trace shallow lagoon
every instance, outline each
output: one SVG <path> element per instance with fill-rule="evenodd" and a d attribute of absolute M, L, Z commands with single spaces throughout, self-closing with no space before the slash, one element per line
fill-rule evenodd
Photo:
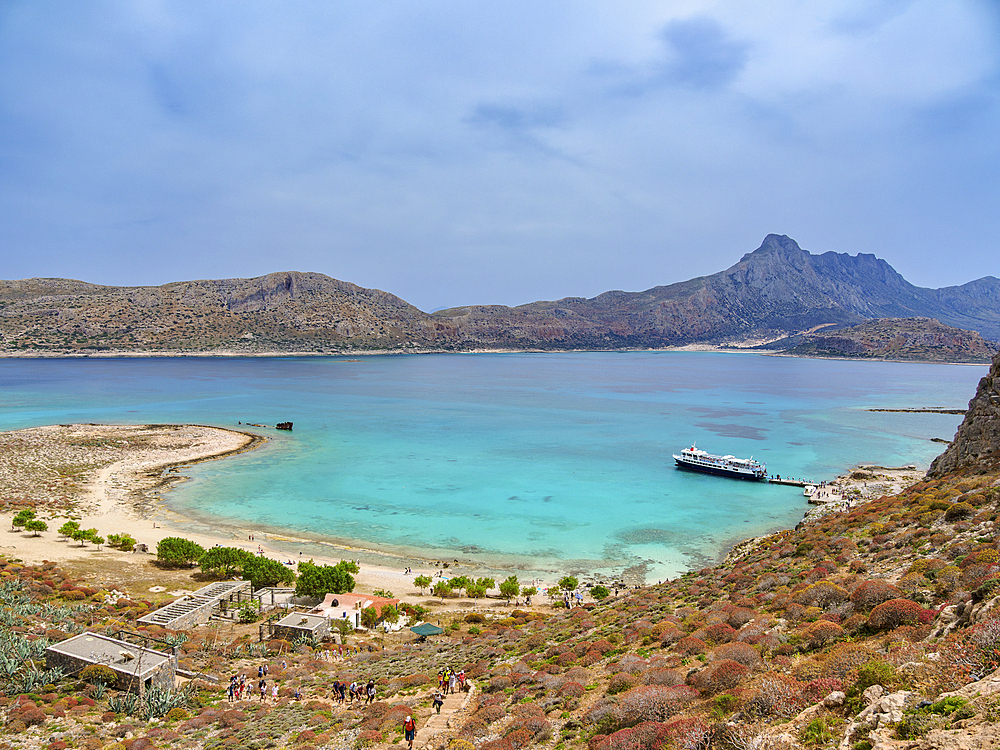
<path fill-rule="evenodd" d="M 875 413 L 866 408 L 965 407 L 986 367 L 819 360 L 703 352 L 430 355 L 312 358 L 180 358 L 0 360 L 0 418 L 5 429 L 69 422 L 190 422 L 239 428 L 238 423 L 294 421 L 294 433 L 265 432 L 273 440 L 258 451 L 184 470 L 194 478 L 163 498 L 170 509 L 213 526 L 284 529 L 290 534 L 432 558 L 474 560 L 493 567 L 545 571 L 645 568 L 649 579 L 659 579 L 715 558 L 733 541 L 798 523 L 806 506 L 799 490 L 676 471 L 669 454 L 695 441 L 705 450 L 763 459 L 771 473 L 825 480 L 860 462 L 926 465 L 944 447 L 929 438 L 951 438 L 961 419 L 959 415 Z"/>

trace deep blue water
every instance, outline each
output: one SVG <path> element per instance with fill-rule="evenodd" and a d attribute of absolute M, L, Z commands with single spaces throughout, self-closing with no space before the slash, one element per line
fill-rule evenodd
<path fill-rule="evenodd" d="M 424 556 L 514 564 L 529 570 L 616 569 L 645 562 L 656 579 L 717 556 L 727 543 L 797 523 L 806 507 L 799 490 L 677 471 L 670 454 L 696 441 L 701 449 L 763 459 L 772 473 L 826 480 L 860 462 L 926 465 L 943 447 L 929 438 L 951 438 L 962 417 L 868 412 L 867 407 L 965 407 L 986 367 L 819 360 L 697 352 L 371 356 L 348 362 L 343 358 L 201 358 L 0 360 L 0 425 L 4 429 L 73 422 L 131 423 L 174 422 L 239 427 L 236 423 L 294 421 L 294 433 L 265 432 L 272 441 L 258 451 L 185 469 L 194 479 L 165 495 L 167 506 L 210 525 L 288 529 L 290 534 Z"/>

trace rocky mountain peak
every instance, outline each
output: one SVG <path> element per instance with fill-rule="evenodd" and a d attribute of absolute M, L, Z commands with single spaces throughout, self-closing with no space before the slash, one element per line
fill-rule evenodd
<path fill-rule="evenodd" d="M 801 259 L 810 255 L 807 251 L 803 250 L 794 239 L 787 236 L 787 235 L 767 234 L 760 246 L 755 250 L 746 254 L 740 259 L 739 263 L 760 259 L 763 256 L 777 256 L 783 259 Z"/>

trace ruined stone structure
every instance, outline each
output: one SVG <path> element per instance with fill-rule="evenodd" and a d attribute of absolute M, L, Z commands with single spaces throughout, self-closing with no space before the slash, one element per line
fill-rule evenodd
<path fill-rule="evenodd" d="M 227 607 L 234 606 L 251 598 L 251 583 L 247 581 L 221 581 L 209 585 L 189 595 L 183 596 L 168 605 L 146 615 L 137 621 L 141 623 L 158 625 L 173 630 L 181 630 L 209 622 L 210 617 Z"/>

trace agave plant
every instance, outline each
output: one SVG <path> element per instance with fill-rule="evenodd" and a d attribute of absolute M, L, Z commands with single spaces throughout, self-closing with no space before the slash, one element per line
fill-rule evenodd
<path fill-rule="evenodd" d="M 139 700 L 136 694 L 129 692 L 120 692 L 109 697 L 108 704 L 109 709 L 115 713 L 123 713 L 129 715 L 134 713 L 138 705 Z"/>
<path fill-rule="evenodd" d="M 145 704 L 143 710 L 144 715 L 148 718 L 163 716 L 175 707 L 182 707 L 188 703 L 188 694 L 182 690 L 166 690 L 153 685 L 145 692 Z"/>

